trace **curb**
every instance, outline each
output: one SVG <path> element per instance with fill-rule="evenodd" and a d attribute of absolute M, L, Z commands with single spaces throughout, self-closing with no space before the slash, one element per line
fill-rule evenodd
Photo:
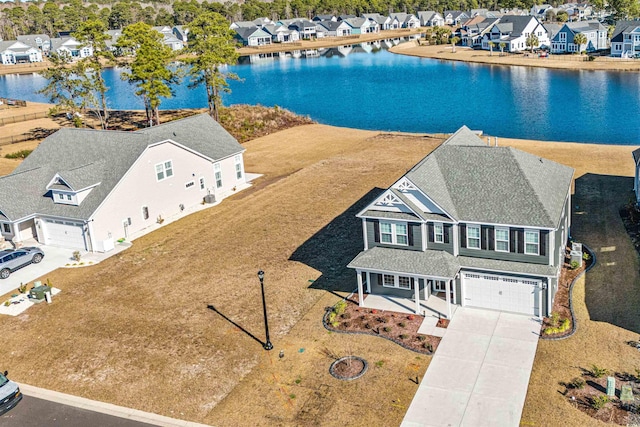
<path fill-rule="evenodd" d="M 106 403 L 45 389 L 40 388 L 19 382 L 20 389 L 24 395 L 70 406 L 95 412 L 159 426 L 168 427 L 209 427 L 207 425 L 168 417 L 156 414 Z"/>
<path fill-rule="evenodd" d="M 568 298 L 569 304 L 569 308 L 572 320 L 572 328 L 570 332 L 566 335 L 559 337 L 544 337 L 542 334 L 540 337 L 541 340 L 553 341 L 557 341 L 569 338 L 573 336 L 577 331 L 577 319 L 573 307 L 573 288 L 576 282 L 587 272 L 596 265 L 597 261 L 595 252 L 590 249 L 587 245 L 583 243 L 583 247 L 588 251 L 592 258 L 593 262 L 579 274 L 576 276 L 569 287 L 569 293 Z"/>

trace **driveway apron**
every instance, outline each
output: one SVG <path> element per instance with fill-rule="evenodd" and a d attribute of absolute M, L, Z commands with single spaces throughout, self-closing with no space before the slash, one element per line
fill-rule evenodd
<path fill-rule="evenodd" d="M 495 426 L 506 427 L 519 425 L 539 336 L 540 320 L 528 316 L 463 307 L 459 307 L 456 312 L 422 380 L 402 423 L 403 427 L 432 426 Z"/>

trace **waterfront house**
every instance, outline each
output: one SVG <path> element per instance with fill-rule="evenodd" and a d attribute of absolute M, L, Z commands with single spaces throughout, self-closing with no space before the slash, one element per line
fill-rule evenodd
<path fill-rule="evenodd" d="M 461 25 L 460 30 L 460 38 L 462 46 L 478 47 L 482 45 L 482 39 L 485 34 L 490 31 L 491 27 L 499 20 L 496 18 L 485 18 L 484 16 L 478 15 L 468 20 Z"/>
<path fill-rule="evenodd" d="M 272 35 L 263 29 L 259 28 L 254 25 L 253 27 L 240 27 L 235 29 L 236 35 L 235 37 L 245 46 L 257 46 L 268 45 L 272 43 Z"/>
<path fill-rule="evenodd" d="M 534 48 L 550 45 L 547 31 L 537 18 L 531 16 L 511 15 L 505 15 L 498 20 L 482 38 L 482 48 L 489 51 L 489 42 L 493 42 L 495 46 L 499 46 L 503 42 L 505 46 L 505 51 L 512 52 L 516 52 L 523 51 L 529 48 L 526 42 L 531 34 L 535 34 L 538 39 L 538 44 Z"/>
<path fill-rule="evenodd" d="M 351 18 L 342 20 L 351 27 L 351 34 L 362 34 L 375 33 L 379 32 L 379 27 L 377 23 L 369 20 L 363 17 L 357 18 Z"/>
<path fill-rule="evenodd" d="M 331 14 L 322 14 L 320 15 L 316 15 L 312 20 L 313 22 L 330 21 L 336 21 L 338 20 L 336 16 Z"/>
<path fill-rule="evenodd" d="M 326 37 L 342 37 L 351 35 L 352 27 L 345 21 L 321 21 L 316 23 L 317 27 L 322 27 L 326 29 Z"/>
<path fill-rule="evenodd" d="M 611 38 L 611 56 L 628 58 L 640 56 L 640 21 L 617 21 L 615 29 Z"/>
<path fill-rule="evenodd" d="M 371 22 L 375 22 L 378 26 L 379 30 L 389 30 L 391 25 L 391 18 L 377 13 L 366 13 L 361 16 L 367 19 Z"/>
<path fill-rule="evenodd" d="M 359 300 L 361 304 L 365 293 L 406 299 L 407 304 L 420 315 L 425 307 L 447 307 L 440 313 L 449 318 L 456 305 L 476 307 L 525 314 L 538 317 L 550 315 L 557 287 L 569 234 L 573 169 L 540 157 L 513 148 L 488 145 L 465 126 L 417 164 L 356 215 L 361 220 L 364 249 L 347 265 L 356 271 Z M 430 304 L 431 299 L 437 299 L 438 304 Z"/>
<path fill-rule="evenodd" d="M 445 24 L 450 25 L 457 27 L 464 21 L 469 19 L 470 17 L 466 12 L 462 11 L 444 11 L 443 16 Z"/>
<path fill-rule="evenodd" d="M 67 56 L 72 59 L 82 59 L 93 55 L 93 50 L 91 46 L 87 46 L 70 36 L 62 36 L 64 37 L 54 38 L 51 39 L 51 51 L 63 56 Z"/>
<path fill-rule="evenodd" d="M 22 42 L 15 40 L 9 40 L 7 41 L 0 41 L 0 63 L 4 65 L 13 65 L 19 63 L 23 63 L 42 62 L 42 52 L 38 48 L 30 46 Z"/>
<path fill-rule="evenodd" d="M 556 54 L 561 53 L 573 53 L 585 51 L 591 52 L 608 48 L 608 41 L 607 28 L 597 21 L 586 21 L 566 22 L 556 34 L 551 39 L 551 52 Z M 574 37 L 578 34 L 583 34 L 586 38 L 586 43 L 579 46 L 574 43 Z"/>
<path fill-rule="evenodd" d="M 325 31 L 323 30 L 319 31 L 323 34 L 319 34 L 318 27 L 320 27 L 319 22 L 313 22 L 306 19 L 297 19 L 293 20 L 285 20 L 279 21 L 282 25 L 286 25 L 289 29 L 297 31 L 299 34 L 300 38 L 308 40 L 314 38 L 314 37 L 319 38 L 325 36 Z"/>
<path fill-rule="evenodd" d="M 280 43 L 289 43 L 298 41 L 300 38 L 299 32 L 297 30 L 293 30 L 281 25 L 267 24 L 262 27 L 262 30 L 271 35 L 273 42 Z"/>
<path fill-rule="evenodd" d="M 189 30 L 186 26 L 180 25 L 178 25 L 173 27 L 172 31 L 174 36 L 183 43 L 183 44 L 188 42 L 188 38 Z"/>
<path fill-rule="evenodd" d="M 421 28 L 422 27 L 427 27 L 444 26 L 444 19 L 440 13 L 433 11 L 420 11 L 417 13 Z"/>
<path fill-rule="evenodd" d="M 390 19 L 397 19 L 399 24 L 399 28 L 404 28 L 411 29 L 420 27 L 420 20 L 416 16 L 412 14 L 402 13 L 394 13 L 390 14 Z"/>
<path fill-rule="evenodd" d="M 168 45 L 173 51 L 184 49 L 184 42 L 176 37 L 174 34 L 174 28 L 167 26 L 154 26 L 153 29 L 159 32 L 163 35 L 163 44 Z"/>
<path fill-rule="evenodd" d="M 45 34 L 32 34 L 30 35 L 25 35 L 17 36 L 17 41 L 40 50 L 44 55 L 48 54 L 51 47 L 51 40 L 49 36 Z"/>
<path fill-rule="evenodd" d="M 72 249 L 102 252 L 112 250 L 116 240 L 129 238 L 155 225 L 201 204 L 206 196 L 208 202 L 218 202 L 247 186 L 244 172 L 243 157 L 244 148 L 214 120 L 205 113 L 138 131 L 129 132 L 68 128 L 63 128 L 47 138 L 10 174 L 0 178 L 0 230 L 2 237 L 17 244 L 29 239 L 34 239 L 43 244 Z"/>

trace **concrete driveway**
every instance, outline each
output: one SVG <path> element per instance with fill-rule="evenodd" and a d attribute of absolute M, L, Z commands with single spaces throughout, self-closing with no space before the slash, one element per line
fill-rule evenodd
<path fill-rule="evenodd" d="M 74 250 L 47 246 L 38 245 L 43 251 L 45 255 L 42 261 L 38 264 L 30 264 L 14 272 L 6 279 L 0 279 L 0 296 L 11 292 L 18 288 L 21 283 L 27 284 L 35 280 L 60 267 L 73 262 L 72 254 Z"/>
<path fill-rule="evenodd" d="M 456 312 L 432 360 L 402 423 L 403 427 L 432 426 L 519 426 L 539 336 L 540 320 L 526 316 L 464 307 L 460 307 Z"/>

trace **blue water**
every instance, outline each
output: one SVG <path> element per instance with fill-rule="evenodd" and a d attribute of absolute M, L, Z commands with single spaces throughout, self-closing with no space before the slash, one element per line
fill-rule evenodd
<path fill-rule="evenodd" d="M 358 46 L 353 49 L 329 49 L 321 51 L 319 57 L 307 58 L 284 57 L 259 59 L 243 58 L 240 65 L 229 67 L 244 80 L 230 83 L 232 93 L 225 95 L 225 104 L 248 104 L 277 105 L 327 124 L 354 128 L 414 132 L 451 132 L 463 125 L 494 135 L 529 139 L 589 142 L 608 144 L 640 144 L 640 72 L 568 71 L 521 67 L 509 67 L 441 61 L 392 54 L 382 49 L 368 53 Z M 34 93 L 45 84 L 38 74 L 0 76 L 0 96 L 34 101 L 47 102 L 46 98 Z M 142 109 L 142 102 L 133 95 L 133 88 L 120 79 L 120 69 L 111 69 L 104 72 L 109 88 L 110 109 Z M 162 102 L 161 109 L 206 107 L 206 97 L 202 87 L 191 91 L 185 83 L 175 88 L 175 97 Z"/>

